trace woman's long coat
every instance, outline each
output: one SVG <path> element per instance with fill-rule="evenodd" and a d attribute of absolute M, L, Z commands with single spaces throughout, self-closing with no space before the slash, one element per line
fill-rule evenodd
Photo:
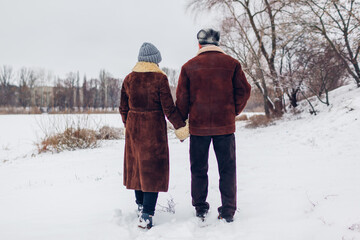
<path fill-rule="evenodd" d="M 121 91 L 121 100 L 119 109 L 126 129 L 125 136 L 124 173 L 124 185 L 129 189 L 141 190 L 145 192 L 164 192 L 168 190 L 169 176 L 169 157 L 167 133 L 167 126 L 164 113 L 176 129 L 185 125 L 174 104 L 170 91 L 168 80 L 166 76 L 159 68 L 156 64 L 147 62 L 138 62 L 132 71 L 124 80 Z"/>

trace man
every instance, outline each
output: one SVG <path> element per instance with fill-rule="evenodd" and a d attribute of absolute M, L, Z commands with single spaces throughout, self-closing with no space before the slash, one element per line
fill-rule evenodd
<path fill-rule="evenodd" d="M 203 29 L 198 32 L 199 50 L 196 56 L 183 65 L 180 75 L 176 95 L 176 105 L 184 120 L 189 119 L 190 143 L 191 187 L 192 203 L 196 210 L 196 216 L 204 220 L 209 208 L 209 204 L 206 200 L 208 192 L 208 155 L 210 142 L 212 141 L 218 164 L 220 179 L 219 185 L 222 204 L 218 209 L 220 219 L 224 219 L 228 222 L 232 222 L 236 209 L 236 178 L 235 133 L 235 118 L 245 107 L 250 94 L 251 87 L 248 83 L 240 64 L 237 60 L 225 54 L 219 46 L 220 33 L 212 29 Z"/>

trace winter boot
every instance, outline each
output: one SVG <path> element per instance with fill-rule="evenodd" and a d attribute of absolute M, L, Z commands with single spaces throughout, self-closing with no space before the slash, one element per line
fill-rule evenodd
<path fill-rule="evenodd" d="M 203 209 L 205 210 L 197 210 L 196 213 L 196 217 L 198 217 L 201 221 L 205 221 L 205 218 L 208 213 L 208 209 Z"/>
<path fill-rule="evenodd" d="M 138 227 L 141 228 L 145 229 L 149 229 L 153 226 L 152 222 L 152 218 L 153 216 L 146 213 L 142 213 L 141 217 L 139 218 L 139 222 Z"/>
<path fill-rule="evenodd" d="M 137 215 L 139 218 L 142 214 L 143 208 L 143 205 L 142 204 L 138 204 Z"/>
<path fill-rule="evenodd" d="M 225 216 L 227 217 L 222 216 L 222 207 L 219 207 L 218 210 L 219 216 L 218 214 L 218 219 L 221 219 L 219 220 L 223 219 L 228 223 L 230 223 L 234 221 L 233 218 L 233 216 Z"/>

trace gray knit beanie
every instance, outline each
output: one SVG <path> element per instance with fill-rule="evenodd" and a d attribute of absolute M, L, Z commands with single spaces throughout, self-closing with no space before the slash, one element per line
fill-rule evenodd
<path fill-rule="evenodd" d="M 162 59 L 159 51 L 153 44 L 145 42 L 146 43 L 143 43 L 140 49 L 138 57 L 138 61 L 148 62 L 152 62 L 157 64 L 161 62 Z"/>

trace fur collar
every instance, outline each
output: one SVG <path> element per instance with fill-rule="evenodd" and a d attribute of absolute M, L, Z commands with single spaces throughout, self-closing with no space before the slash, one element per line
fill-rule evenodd
<path fill-rule="evenodd" d="M 213 45 L 206 45 L 204 46 L 200 49 L 199 50 L 197 53 L 197 55 L 198 55 L 204 52 L 215 51 L 220 52 L 225 54 L 225 53 L 220 47 Z"/>
<path fill-rule="evenodd" d="M 133 69 L 131 70 L 134 72 L 156 72 L 161 73 L 165 75 L 166 75 L 159 67 L 157 64 L 150 62 L 137 62 Z"/>

